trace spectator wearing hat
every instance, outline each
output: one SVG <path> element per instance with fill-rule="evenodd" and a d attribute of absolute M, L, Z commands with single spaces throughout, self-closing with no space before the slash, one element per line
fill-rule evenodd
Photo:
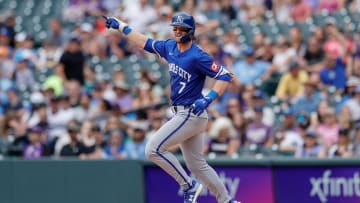
<path fill-rule="evenodd" d="M 289 72 L 288 72 L 281 76 L 278 86 L 276 90 L 276 96 L 281 99 L 283 100 L 287 100 L 293 102 L 298 98 L 304 93 L 304 85 L 309 79 L 309 77 L 306 71 L 301 68 L 299 63 L 295 61 L 291 61 L 289 67 Z"/>
<path fill-rule="evenodd" d="M 284 109 L 281 113 L 282 121 L 279 125 L 277 125 L 274 131 L 276 135 L 279 135 L 279 133 L 284 132 L 298 132 L 299 128 L 299 126 L 297 120 L 297 116 L 293 109 L 291 108 L 286 108 L 288 109 Z M 278 137 L 277 139 L 279 139 Z"/>
<path fill-rule="evenodd" d="M 78 137 L 79 135 L 80 129 L 79 125 L 75 122 L 71 121 L 67 126 L 67 131 L 70 139 L 69 143 L 63 146 L 60 151 L 60 156 L 65 157 L 78 157 L 83 154 L 87 153 L 87 149 L 85 145 L 80 141 L 79 141 Z"/>
<path fill-rule="evenodd" d="M 360 80 L 358 77 L 351 75 L 348 79 L 346 83 L 346 87 L 343 93 L 342 93 L 340 101 L 336 103 L 336 112 L 340 112 L 343 107 L 352 99 L 355 98 L 356 94 L 356 90 L 357 86 L 360 86 Z"/>
<path fill-rule="evenodd" d="M 340 129 L 339 132 L 339 137 L 337 142 L 332 145 L 329 149 L 327 153 L 327 157 L 332 158 L 337 157 L 348 158 L 353 156 L 354 145 L 353 144 L 350 138 L 349 133 L 350 132 L 349 129 Z"/>
<path fill-rule="evenodd" d="M 241 84 L 247 85 L 248 84 L 254 84 L 257 80 L 261 78 L 265 72 L 269 69 L 270 65 L 269 63 L 262 61 L 256 59 L 255 52 L 253 48 L 249 47 L 243 51 L 243 54 L 245 58 L 245 60 L 241 60 L 235 63 L 234 66 L 234 72 L 235 76 L 239 79 Z"/>
<path fill-rule="evenodd" d="M 230 119 L 226 117 L 218 117 L 211 126 L 208 133 L 209 137 L 209 140 L 204 150 L 205 154 L 209 154 L 213 153 L 217 155 L 230 156 L 238 152 L 239 147 L 240 145 L 240 141 L 238 137 L 238 135 Z"/>
<path fill-rule="evenodd" d="M 134 99 L 131 95 L 129 91 L 129 87 L 127 83 L 124 81 L 114 81 L 114 85 L 113 88 L 115 92 L 116 96 L 115 104 L 116 103 L 119 105 L 123 112 L 126 112 L 133 109 Z"/>
<path fill-rule="evenodd" d="M 29 144 L 26 145 L 23 151 L 23 157 L 26 159 L 38 159 L 49 155 L 49 152 L 45 144 L 42 143 L 41 140 L 42 133 L 44 133 L 40 127 L 36 126 L 28 130 L 28 136 Z"/>
<path fill-rule="evenodd" d="M 11 112 L 11 111 L 16 112 L 18 112 L 24 109 L 24 108 L 23 104 L 19 95 L 19 90 L 16 88 L 18 87 L 12 86 L 14 87 L 10 87 L 6 92 L 6 102 L 2 102 L 2 106 L 4 110 L 4 113 Z"/>
<path fill-rule="evenodd" d="M 145 147 L 148 140 L 146 137 L 146 132 L 148 128 L 147 124 L 141 121 L 137 120 L 128 130 L 129 139 L 125 142 L 124 150 L 124 154 L 127 159 L 146 159 L 145 152 Z"/>
<path fill-rule="evenodd" d="M 252 96 L 253 102 L 254 102 L 254 106 L 262 106 L 263 108 L 263 118 L 262 120 L 265 125 L 269 126 L 273 126 L 273 125 L 275 121 L 275 117 L 274 112 L 272 107 L 267 106 L 266 101 L 266 97 L 264 93 L 260 90 L 255 90 L 255 91 Z"/>
<path fill-rule="evenodd" d="M 316 83 L 312 81 L 308 81 L 304 83 L 304 90 L 303 95 L 300 96 L 293 105 L 292 107 L 295 112 L 295 113 L 304 115 L 308 116 L 312 115 L 310 114 L 317 111 L 317 109 L 318 105 L 323 98 L 322 97 L 319 92 L 316 91 L 317 87 L 317 83 Z"/>
<path fill-rule="evenodd" d="M 318 136 L 316 132 L 311 130 L 308 130 L 304 135 L 304 142 L 302 146 L 298 148 L 295 154 L 295 157 L 298 158 L 319 158 L 323 152 L 324 148 L 321 144 L 318 143 Z"/>
<path fill-rule="evenodd" d="M 80 158 L 85 159 L 100 159 L 105 157 L 104 150 L 105 144 L 106 146 L 106 141 L 104 136 L 104 132 L 101 130 L 100 126 L 94 125 L 91 128 L 90 135 L 88 136 L 93 137 L 94 141 L 94 144 L 86 148 L 86 152 L 80 155 Z"/>
<path fill-rule="evenodd" d="M 352 115 L 352 118 L 354 122 L 360 121 L 360 85 L 358 85 L 355 90 L 355 93 L 353 97 L 347 101 L 343 104 L 349 108 Z"/>
<path fill-rule="evenodd" d="M 19 49 L 17 53 L 15 53 L 14 58 L 14 60 L 16 64 L 16 68 L 13 74 L 13 79 L 15 82 L 17 87 L 18 87 L 25 90 L 32 90 L 36 84 L 33 73 L 31 69 L 32 69 L 29 62 L 31 55 L 30 51 L 26 49 Z"/>
<path fill-rule="evenodd" d="M 255 115 L 254 120 L 249 122 L 246 128 L 246 137 L 245 146 L 249 146 L 254 144 L 260 147 L 269 147 L 273 144 L 272 129 L 271 127 L 264 124 L 262 120 L 263 118 L 263 106 L 255 106 L 254 111 L 255 109 Z"/>

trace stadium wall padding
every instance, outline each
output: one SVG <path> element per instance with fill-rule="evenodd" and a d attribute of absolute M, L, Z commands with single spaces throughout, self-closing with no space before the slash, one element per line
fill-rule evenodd
<path fill-rule="evenodd" d="M 13 159 L 0 160 L 0 203 L 93 203 L 175 203 L 182 202 L 181 193 L 176 182 L 161 170 L 148 161 L 124 160 L 88 160 L 66 159 L 27 160 Z M 208 162 L 219 172 L 222 179 L 228 183 L 232 183 L 236 197 L 248 203 L 289 203 L 316 203 L 320 202 L 329 203 L 360 203 L 360 159 L 356 158 L 350 159 L 304 159 L 282 158 L 242 158 L 238 159 L 218 158 Z M 213 203 L 217 201 L 206 191 L 199 198 L 200 203 Z"/>
<path fill-rule="evenodd" d="M 57 160 L 39 160 L 35 161 L 19 160 L 4 160 L 0 162 L 0 203 L 22 203 L 26 202 L 33 203 L 120 203 L 140 203 L 144 202 L 144 190 L 142 172 L 143 168 L 141 164 L 137 161 L 126 160 L 122 161 L 115 161 L 107 160 L 101 161 Z"/>

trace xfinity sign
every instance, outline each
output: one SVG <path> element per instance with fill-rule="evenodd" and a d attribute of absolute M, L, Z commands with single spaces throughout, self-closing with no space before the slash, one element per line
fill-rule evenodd
<path fill-rule="evenodd" d="M 332 170 L 326 170 L 321 177 L 310 177 L 311 189 L 310 196 L 318 198 L 322 203 L 326 203 L 330 197 L 351 197 L 355 196 L 360 197 L 360 179 L 359 172 L 355 172 L 351 177 L 338 177 L 332 176 Z"/>

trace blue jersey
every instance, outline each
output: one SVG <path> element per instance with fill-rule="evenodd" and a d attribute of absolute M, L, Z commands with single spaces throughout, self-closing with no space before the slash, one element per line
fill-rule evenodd
<path fill-rule="evenodd" d="M 158 54 L 168 62 L 169 72 L 171 79 L 171 97 L 172 105 L 190 105 L 197 99 L 202 97 L 201 93 L 207 76 L 217 79 L 216 78 L 225 72 L 227 72 L 226 69 L 214 62 L 211 56 L 205 52 L 199 47 L 193 43 L 190 48 L 182 52 L 179 51 L 175 40 L 170 39 L 165 41 L 148 40 L 144 48 L 147 51 Z"/>

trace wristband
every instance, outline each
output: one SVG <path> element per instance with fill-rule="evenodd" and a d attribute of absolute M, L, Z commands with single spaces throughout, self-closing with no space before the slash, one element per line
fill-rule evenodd
<path fill-rule="evenodd" d="M 127 35 L 133 30 L 127 25 L 123 28 L 122 32 L 126 35 Z"/>
<path fill-rule="evenodd" d="M 209 102 L 211 102 L 217 98 L 218 97 L 218 93 L 216 91 L 212 90 L 207 94 L 206 98 L 208 98 L 212 101 Z"/>

